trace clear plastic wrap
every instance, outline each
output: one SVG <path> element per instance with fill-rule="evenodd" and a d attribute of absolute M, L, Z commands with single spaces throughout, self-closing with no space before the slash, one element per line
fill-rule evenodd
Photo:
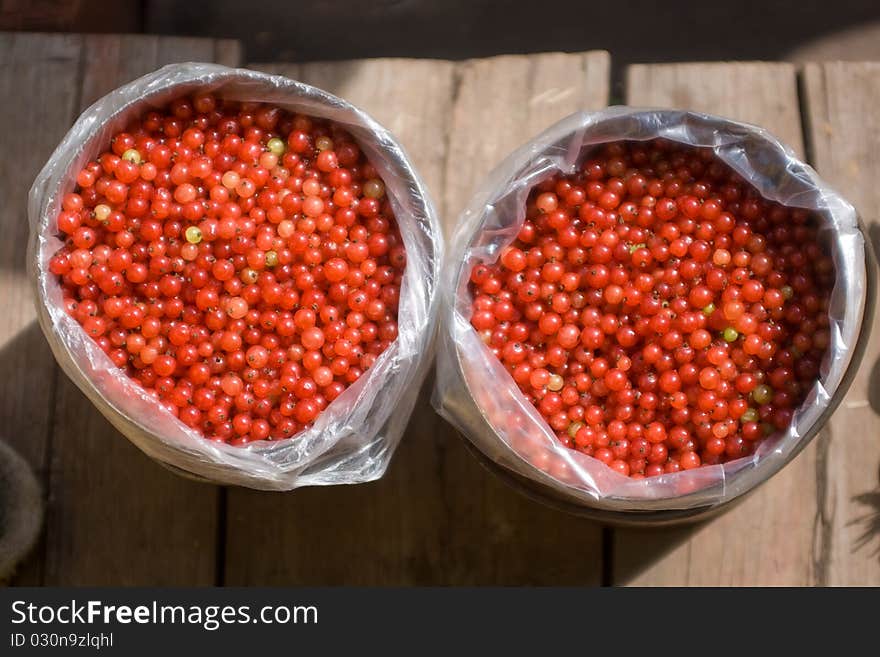
<path fill-rule="evenodd" d="M 562 120 L 511 154 L 498 166 L 461 216 L 449 253 L 441 291 L 441 322 L 434 403 L 438 411 L 461 431 L 490 460 L 537 484 L 553 498 L 575 505 L 617 512 L 649 512 L 713 507 L 735 499 L 775 473 L 807 444 L 845 391 L 845 377 L 859 337 L 866 300 L 865 244 L 854 208 L 818 178 L 817 174 L 762 128 L 689 111 L 611 107 L 596 113 L 577 113 Z M 638 480 L 616 473 L 599 461 L 562 445 L 536 410 L 470 324 L 472 297 L 468 287 L 468 276 L 474 264 L 496 262 L 502 248 L 512 242 L 524 220 L 527 195 L 536 184 L 558 172 L 571 173 L 595 145 L 622 140 L 644 141 L 657 138 L 713 149 L 715 155 L 750 182 L 766 199 L 813 211 L 822 221 L 821 237 L 831 252 L 837 273 L 830 306 L 832 343 L 822 364 L 820 378 L 795 413 L 791 427 L 764 440 L 754 454 L 723 464 Z"/>
<path fill-rule="evenodd" d="M 443 242 L 435 209 L 423 184 L 404 151 L 391 134 L 361 110 L 327 92 L 284 77 L 202 63 L 172 64 L 119 88 L 96 102 L 82 114 L 34 181 L 29 197 L 30 238 L 27 264 L 34 287 L 40 324 L 61 367 L 118 430 L 148 455 L 177 471 L 215 482 L 269 490 L 289 490 L 300 486 L 366 482 L 382 476 L 403 432 L 431 357 L 436 312 L 438 271 L 442 260 Z M 61 195 L 73 190 L 76 171 L 108 146 L 110 139 L 132 117 L 199 89 L 229 100 L 264 102 L 312 116 L 329 119 L 345 127 L 352 134 L 384 180 L 407 252 L 407 264 L 401 288 L 398 338 L 362 376 L 320 414 L 313 426 L 289 440 L 259 441 L 244 448 L 209 442 L 169 413 L 117 367 L 62 308 L 60 284 L 47 270 L 48 261 L 61 245 L 55 225 Z"/>

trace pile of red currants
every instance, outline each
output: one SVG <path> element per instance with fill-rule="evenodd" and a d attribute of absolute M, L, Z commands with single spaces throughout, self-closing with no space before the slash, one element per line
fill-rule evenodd
<path fill-rule="evenodd" d="M 398 307 L 406 254 L 382 179 L 350 135 L 337 125 L 263 104 L 224 102 L 207 93 L 173 101 L 165 110 L 147 112 L 113 137 L 110 147 L 76 175 L 77 189 L 63 197 L 56 225 L 65 245 L 52 257 L 48 268 L 61 281 L 66 309 L 117 365 L 182 421 L 210 439 L 235 445 L 289 438 L 311 425 L 325 408 L 364 373 L 396 338 Z"/>
<path fill-rule="evenodd" d="M 530 195 L 523 224 L 514 242 L 502 250 L 496 264 L 474 266 L 469 277 L 473 298 L 471 324 L 564 445 L 602 461 L 620 474 L 640 478 L 726 462 L 752 453 L 764 438 L 790 425 L 794 411 L 816 380 L 830 340 L 828 305 L 835 274 L 832 258 L 823 250 L 815 218 L 806 211 L 766 201 L 750 185 L 707 150 L 658 140 L 609 144 L 585 159 L 572 176 L 557 175 L 537 186 Z"/>

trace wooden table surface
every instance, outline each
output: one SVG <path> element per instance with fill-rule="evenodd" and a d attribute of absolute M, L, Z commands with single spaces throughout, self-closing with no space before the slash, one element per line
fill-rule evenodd
<path fill-rule="evenodd" d="M 28 459 L 45 483 L 49 512 L 42 540 L 15 580 L 16 585 L 406 585 L 411 584 L 880 585 L 880 333 L 876 333 L 850 392 L 826 429 L 795 461 L 743 503 L 715 520 L 694 527 L 646 531 L 610 529 L 542 507 L 506 487 L 474 461 L 455 432 L 429 406 L 430 376 L 388 475 L 378 482 L 277 494 L 199 484 L 177 477 L 144 456 L 114 430 L 57 368 L 38 327 L 24 268 L 27 189 L 41 166 L 82 109 L 110 89 L 169 62 L 197 60 L 241 65 L 241 50 L 234 41 L 164 37 L 0 33 L 0 147 L 0 230 L 0 434 Z M 609 103 L 610 55 L 604 52 L 497 57 L 459 62 L 395 59 L 309 64 L 254 64 L 330 90 L 361 106 L 397 135 L 427 182 L 448 232 L 480 179 L 514 147 L 573 110 L 602 108 Z M 815 63 L 800 69 L 783 62 L 634 65 L 627 70 L 623 102 L 633 105 L 691 108 L 763 125 L 813 164 L 828 181 L 857 205 L 877 244 L 880 225 L 880 63 Z"/>

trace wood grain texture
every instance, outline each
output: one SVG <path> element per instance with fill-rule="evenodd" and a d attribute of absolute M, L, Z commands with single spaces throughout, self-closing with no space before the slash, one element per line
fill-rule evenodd
<path fill-rule="evenodd" d="M 562 118 L 580 109 L 600 109 L 608 103 L 610 58 L 606 52 L 597 51 L 577 54 L 551 53 L 539 55 L 513 55 L 466 61 L 459 65 L 460 84 L 452 121 L 444 194 L 447 201 L 447 210 L 444 222 L 448 230 L 454 226 L 460 213 L 487 174 L 513 150 Z"/>
<path fill-rule="evenodd" d="M 175 476 L 144 455 L 115 430 L 68 379 L 62 376 L 59 382 L 55 412 L 45 584 L 58 585 L 210 585 L 215 582 L 219 489 Z M 213 61 L 218 53 L 218 42 L 208 39 L 169 38 L 150 36 L 88 36 L 83 38 L 82 108 L 114 88 L 166 64 L 184 61 Z M 223 46 L 225 62 L 234 65 L 228 53 L 236 50 Z"/>
<path fill-rule="evenodd" d="M 79 37 L 0 33 L 0 98 L 0 120 L 5 127 L 0 140 L 0 195 L 4 200 L 0 207 L 0 226 L 4 234 L 0 242 L 0 298 L 4 306 L 0 318 L 0 440 L 7 441 L 22 454 L 45 482 L 57 369 L 53 357 L 35 321 L 36 314 L 25 270 L 25 247 L 28 237 L 27 192 L 34 178 L 66 131 L 75 115 L 79 93 L 77 77 L 81 45 Z M 45 545 L 41 545 L 20 570 L 16 581 L 21 584 L 39 584 L 42 580 L 42 556 Z"/>
<path fill-rule="evenodd" d="M 880 315 L 876 315 L 871 330 L 872 337 L 851 388 L 830 424 L 830 437 L 827 452 L 827 492 L 823 516 L 826 559 L 824 565 L 827 584 L 833 585 L 880 585 L 880 337 Z M 855 205 L 868 229 L 876 250 L 880 245 L 880 190 L 877 185 L 880 169 L 880 63 L 835 63 L 807 64 L 802 75 L 808 136 L 813 164 L 824 178 Z"/>
<path fill-rule="evenodd" d="M 755 124 L 767 129 L 797 152 L 803 155 L 803 137 L 798 104 L 796 71 L 791 64 L 760 62 L 713 62 L 703 63 L 632 65 L 627 70 L 625 94 L 627 105 L 697 110 Z"/>
<path fill-rule="evenodd" d="M 544 508 L 524 498 L 481 468 L 452 429 L 438 418 L 429 405 L 430 373 L 403 441 L 384 479 L 362 486 L 304 489 L 285 496 L 232 489 L 229 494 L 226 584 L 594 584 L 600 581 L 602 558 L 600 528 Z M 448 62 L 385 60 L 292 67 L 273 65 L 260 67 L 301 79 L 353 101 L 394 132 L 414 160 L 442 212 L 447 232 L 475 183 L 512 148 L 575 108 L 604 106 L 608 92 L 608 58 L 603 52 L 586 55 L 543 55 L 526 58 L 505 57 L 452 64 Z"/>
<path fill-rule="evenodd" d="M 614 582 L 618 584 L 657 585 L 815 585 L 820 578 L 822 545 L 817 498 L 824 489 L 824 473 L 818 453 L 825 438 L 821 436 L 769 482 L 721 517 L 693 528 L 658 531 L 616 530 L 613 550 Z M 781 63 L 713 63 L 697 64 L 641 65 L 629 67 L 625 95 L 629 105 L 693 109 L 758 124 L 769 130 L 798 153 L 804 154 L 798 99 L 796 73 L 792 65 Z"/>

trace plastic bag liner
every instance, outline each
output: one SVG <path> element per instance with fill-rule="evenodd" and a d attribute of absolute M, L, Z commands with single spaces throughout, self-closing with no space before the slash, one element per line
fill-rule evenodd
<path fill-rule="evenodd" d="M 819 179 L 815 172 L 764 130 L 750 125 L 693 112 L 612 107 L 601 112 L 572 114 L 518 149 L 499 165 L 462 215 L 451 246 L 441 292 L 441 329 L 434 406 L 492 461 L 547 488 L 555 497 L 583 506 L 618 511 L 652 511 L 711 507 L 730 501 L 773 475 L 813 437 L 849 366 L 860 330 L 866 295 L 865 245 L 853 207 Z M 831 346 L 821 366 L 820 378 L 795 413 L 790 429 L 768 437 L 751 455 L 727 463 L 638 480 L 616 473 L 599 461 L 562 445 L 470 324 L 472 297 L 467 283 L 474 264 L 496 262 L 501 250 L 514 240 L 524 220 L 527 196 L 536 184 L 560 171 L 570 175 L 595 145 L 622 140 L 648 140 L 662 138 L 694 146 L 712 148 L 716 156 L 754 186 L 768 200 L 811 210 L 821 220 L 820 237 L 831 253 L 837 271 L 830 304 Z"/>
<path fill-rule="evenodd" d="M 430 357 L 436 308 L 438 268 L 442 260 L 442 239 L 436 212 L 420 178 L 394 137 L 364 112 L 325 91 L 283 77 L 210 64 L 190 63 L 170 65 L 113 91 L 85 110 L 36 178 L 29 196 L 30 235 L 28 265 L 35 290 L 40 324 L 61 367 L 117 429 L 150 456 L 171 467 L 212 481 L 270 490 L 288 490 L 301 486 L 365 482 L 381 477 L 406 426 Z M 63 309 L 60 283 L 48 271 L 47 262 L 62 244 L 55 225 L 61 196 L 74 188 L 76 172 L 108 146 L 112 135 L 125 127 L 129 119 L 196 90 L 213 92 L 222 99 L 271 103 L 289 110 L 334 121 L 349 131 L 381 175 L 394 210 L 407 254 L 399 308 L 399 336 L 371 367 L 321 413 L 313 426 L 289 440 L 256 442 L 242 448 L 209 441 L 174 417 L 118 368 Z"/>

